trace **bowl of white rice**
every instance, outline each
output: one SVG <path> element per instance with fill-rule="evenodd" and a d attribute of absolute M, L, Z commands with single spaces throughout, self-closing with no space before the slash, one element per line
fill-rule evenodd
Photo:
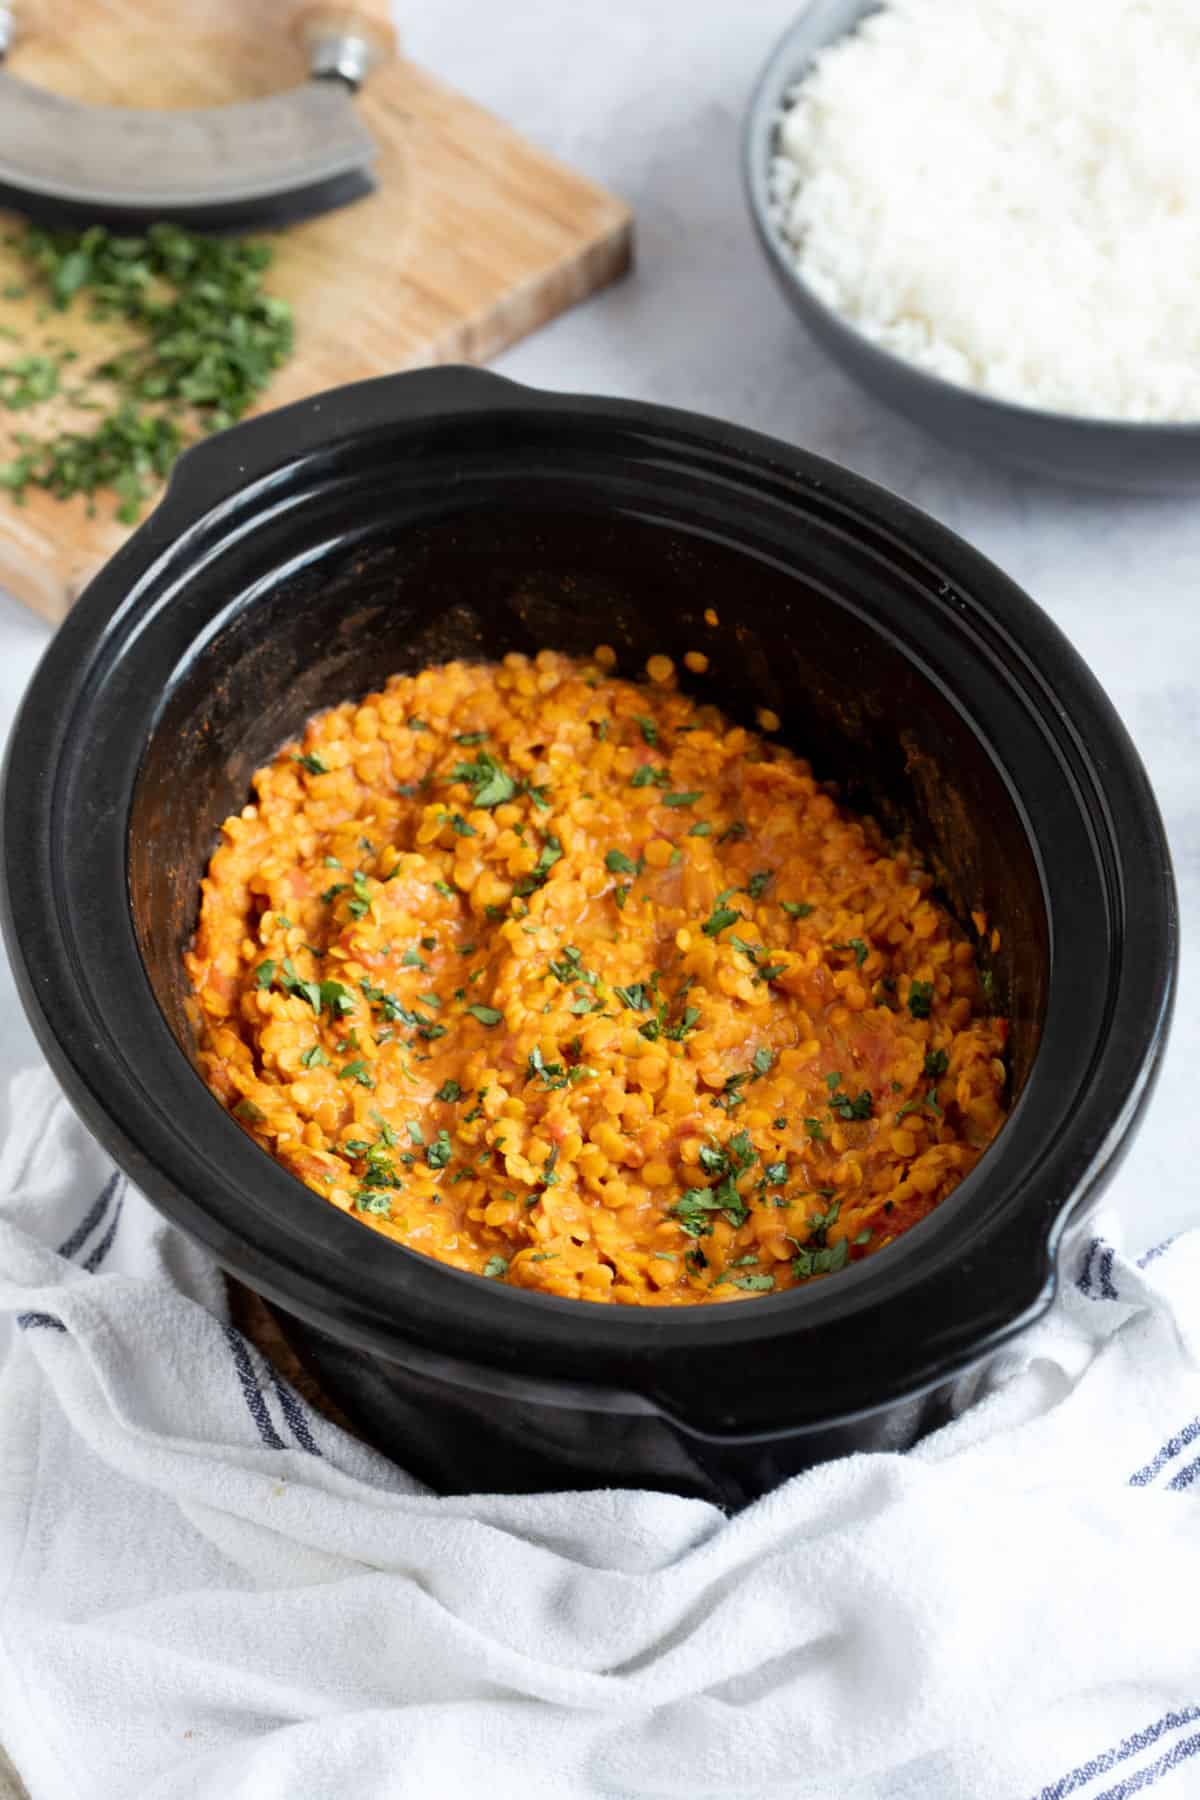
<path fill-rule="evenodd" d="M 751 103 L 744 144 L 751 209 L 770 264 L 794 308 L 826 349 L 874 395 L 944 439 L 1058 479 L 1152 491 L 1200 488 L 1200 6 L 1193 0 L 855 0 L 812 0 L 770 56 Z"/>

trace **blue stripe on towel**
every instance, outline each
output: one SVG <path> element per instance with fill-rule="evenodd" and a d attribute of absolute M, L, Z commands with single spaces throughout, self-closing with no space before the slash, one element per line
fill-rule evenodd
<path fill-rule="evenodd" d="M 26 1312 L 17 1316 L 17 1326 L 22 1329 L 39 1328 L 49 1328 L 64 1333 L 68 1330 L 62 1320 L 53 1315 L 39 1312 Z"/>
<path fill-rule="evenodd" d="M 1200 1717 L 1200 1707 L 1190 1707 L 1178 1712 L 1170 1711 L 1153 1724 L 1123 1740 L 1117 1745 L 1099 1754 L 1041 1790 L 1036 1800 L 1061 1800 L 1131 1756 L 1151 1746 L 1165 1734 Z M 1110 1800 L 1119 1793 L 1126 1791 L 1123 1786 L 1110 1791 Z M 1103 1795 L 1095 1800 L 1106 1800 Z"/>
<path fill-rule="evenodd" d="M 270 1371 L 272 1382 L 286 1422 L 303 1450 L 320 1458 L 322 1454 L 310 1431 L 302 1402 L 290 1387 L 272 1366 Z"/>
<path fill-rule="evenodd" d="M 1181 1469 L 1166 1485 L 1170 1490 L 1180 1491 L 1192 1485 L 1200 1476 L 1200 1458 Z"/>
<path fill-rule="evenodd" d="M 57 1254 L 66 1258 L 72 1258 L 100 1222 L 116 1190 L 120 1173 L 115 1170 L 80 1224 L 58 1247 Z"/>
<path fill-rule="evenodd" d="M 273 1449 L 281 1450 L 286 1447 L 276 1431 L 269 1415 L 264 1397 L 257 1381 L 246 1344 L 240 1333 L 230 1324 L 223 1328 L 231 1349 L 238 1377 L 249 1411 L 264 1444 Z"/>
<path fill-rule="evenodd" d="M 1155 1762 L 1132 1774 L 1111 1788 L 1096 1796 L 1094 1800 L 1123 1800 L 1157 1783 L 1159 1779 L 1200 1751 L 1200 1732 L 1188 1738 L 1178 1741 Z"/>
<path fill-rule="evenodd" d="M 1076 1282 L 1077 1291 L 1090 1298 L 1119 1299 L 1118 1292 L 1112 1280 L 1112 1270 L 1116 1251 L 1100 1237 L 1092 1239 L 1086 1252 L 1082 1270 Z M 1099 1295 L 1093 1292 L 1093 1266 L 1099 1281 Z"/>
<path fill-rule="evenodd" d="M 111 1250 L 120 1223 L 124 1202 L 123 1194 L 118 1201 L 111 1221 L 103 1237 L 88 1255 L 83 1264 L 85 1270 L 92 1273 L 97 1272 Z"/>
<path fill-rule="evenodd" d="M 1128 1485 L 1147 1486 L 1166 1464 L 1171 1461 L 1200 1436 L 1200 1415 L 1181 1429 L 1177 1435 L 1169 1439 L 1150 1462 L 1130 1477 Z"/>
<path fill-rule="evenodd" d="M 1177 1240 L 1177 1235 L 1173 1235 L 1147 1250 L 1137 1261 L 1137 1268 L 1143 1269 L 1163 1255 Z"/>
<path fill-rule="evenodd" d="M 1076 1282 L 1077 1289 L 1081 1293 L 1086 1295 L 1090 1294 L 1092 1286 L 1091 1266 L 1093 1257 L 1103 1240 L 1097 1237 L 1092 1239 L 1087 1249 L 1080 1275 Z"/>
<path fill-rule="evenodd" d="M 1102 1297 L 1110 1299 L 1117 1299 L 1119 1294 L 1111 1279 L 1111 1275 L 1115 1254 L 1114 1249 L 1110 1246 L 1106 1246 L 1100 1259 L 1099 1266 L 1099 1275 Z"/>

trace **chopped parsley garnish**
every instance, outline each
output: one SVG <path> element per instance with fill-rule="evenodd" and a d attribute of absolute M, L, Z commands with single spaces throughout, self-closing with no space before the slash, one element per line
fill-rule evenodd
<path fill-rule="evenodd" d="M 311 752 L 296 756 L 293 760 L 299 764 L 309 773 L 313 775 L 321 775 L 328 772 L 327 767 L 318 755 Z"/>
<path fill-rule="evenodd" d="M 872 1115 L 872 1093 L 868 1090 L 862 1090 L 855 1099 L 843 1091 L 838 1091 L 832 1085 L 832 1077 L 826 1077 L 831 1083 L 830 1105 L 833 1110 L 845 1122 L 868 1120 Z"/>
<path fill-rule="evenodd" d="M 451 772 L 451 780 L 468 784 L 473 788 L 473 804 L 476 808 L 490 809 L 512 800 L 518 791 L 517 783 L 488 751 L 480 751 L 473 761 L 458 763 Z"/>
<path fill-rule="evenodd" d="M 914 979 L 911 983 L 907 1002 L 910 1015 L 915 1019 L 925 1019 L 930 1016 L 934 990 L 933 981 L 922 981 Z"/>
<path fill-rule="evenodd" d="M 867 958 L 869 951 L 867 944 L 860 938 L 853 938 L 845 943 L 838 943 L 831 946 L 834 950 L 849 950 L 854 954 L 856 966 L 861 968 Z"/>
<path fill-rule="evenodd" d="M 636 875 L 640 872 L 640 863 L 636 863 L 619 849 L 609 849 L 605 856 L 605 865 L 609 872 Z"/>
<path fill-rule="evenodd" d="M 778 1186 L 786 1183 L 788 1176 L 788 1167 L 786 1161 L 780 1161 L 765 1166 L 764 1175 L 768 1185 Z"/>
<path fill-rule="evenodd" d="M 613 896 L 619 910 L 624 910 L 627 900 L 630 887 L 619 885 L 614 888 Z"/>
<path fill-rule="evenodd" d="M 463 1097 L 463 1090 L 456 1080 L 449 1079 L 437 1091 L 435 1096 L 437 1100 L 449 1103 L 459 1102 Z"/>
<path fill-rule="evenodd" d="M 712 829 L 712 824 L 708 821 L 702 820 L 697 822 L 689 829 L 688 836 L 695 837 L 703 837 L 711 835 Z"/>
<path fill-rule="evenodd" d="M 923 1071 L 926 1077 L 935 1080 L 945 1075 L 949 1065 L 949 1056 L 944 1050 L 927 1051 L 924 1061 Z"/>
<path fill-rule="evenodd" d="M 493 1027 L 501 1022 L 503 1017 L 502 1012 L 486 1005 L 475 1003 L 468 1006 L 465 1010 L 485 1026 Z"/>
<path fill-rule="evenodd" d="M 688 1033 L 694 1029 L 699 1022 L 701 1017 L 700 1010 L 691 1006 L 687 1006 L 678 1022 L 665 1030 L 664 1034 L 666 1038 L 675 1041 L 683 1041 Z"/>
<path fill-rule="evenodd" d="M 552 868 L 564 855 L 561 843 L 556 836 L 547 836 L 534 868 L 529 874 L 521 878 L 515 885 L 514 891 L 517 896 L 523 897 L 531 893 L 544 884 Z"/>
<path fill-rule="evenodd" d="M 723 930 L 737 921 L 742 915 L 736 910 L 718 905 L 713 911 L 703 925 L 702 930 L 705 935 L 715 937 Z"/>
<path fill-rule="evenodd" d="M 748 827 L 742 820 L 734 820 L 718 838 L 718 844 L 733 841 L 740 841 L 748 835 Z"/>
<path fill-rule="evenodd" d="M 470 837 L 478 835 L 473 827 L 459 812 L 455 812 L 450 815 L 450 822 L 456 835 L 464 837 Z"/>
<path fill-rule="evenodd" d="M 406 1128 L 408 1132 L 410 1141 L 416 1148 L 424 1148 L 425 1139 L 419 1121 L 413 1120 L 406 1122 Z"/>
<path fill-rule="evenodd" d="M 256 973 L 256 986 L 260 989 L 269 989 L 274 979 L 276 966 L 273 960 L 267 959 L 258 965 Z"/>
<path fill-rule="evenodd" d="M 303 1067 L 308 1068 L 328 1065 L 329 1059 L 323 1048 L 318 1044 L 314 1044 L 302 1053 L 300 1060 Z"/>
<path fill-rule="evenodd" d="M 338 895 L 348 890 L 349 884 L 345 883 L 335 883 L 323 891 L 320 897 L 322 902 L 328 906 Z"/>
<path fill-rule="evenodd" d="M 415 949 L 408 947 L 401 958 L 401 968 L 415 968 L 428 973 L 428 965 L 421 957 Z"/>
<path fill-rule="evenodd" d="M 370 1187 L 362 1187 L 355 1193 L 354 1202 L 357 1209 L 372 1215 L 391 1215 L 391 1199 L 387 1193 Z"/>
<path fill-rule="evenodd" d="M 375 1085 L 365 1062 L 360 1059 L 356 1059 L 339 1070 L 339 1079 L 349 1079 L 366 1088 L 370 1089 Z"/>
<path fill-rule="evenodd" d="M 407 721 L 408 730 L 415 732 L 424 732 L 429 730 L 430 728 L 427 722 L 421 718 L 414 716 Z"/>
<path fill-rule="evenodd" d="M 802 919 L 810 916 L 815 909 L 811 903 L 784 900 L 780 902 L 782 909 L 793 917 Z"/>
<path fill-rule="evenodd" d="M 765 964 L 755 975 L 755 981 L 760 984 L 775 980 L 782 974 L 787 972 L 789 965 L 783 962 Z"/>
<path fill-rule="evenodd" d="M 354 1004 L 353 996 L 350 990 L 338 981 L 330 979 L 321 981 L 318 985 L 320 1006 L 314 1010 L 328 1010 L 333 1017 L 345 1016 L 353 1012 Z"/>
<path fill-rule="evenodd" d="M 452 1144 L 447 1131 L 443 1128 L 438 1131 L 435 1141 L 426 1148 L 426 1162 L 429 1168 L 435 1170 L 444 1169 L 451 1160 L 453 1152 Z"/>
<path fill-rule="evenodd" d="M 775 1053 L 767 1047 L 761 1047 L 756 1051 L 752 1061 L 752 1069 L 755 1077 L 762 1077 L 769 1073 L 775 1061 Z"/>
<path fill-rule="evenodd" d="M 775 1281 L 773 1274 L 759 1274 L 749 1274 L 735 1278 L 734 1286 L 745 1291 L 758 1292 L 764 1292 L 774 1290 Z"/>
<path fill-rule="evenodd" d="M 693 805 L 703 797 L 702 791 L 690 791 L 688 792 L 671 792 L 663 795 L 662 805 L 669 807 L 679 808 Z"/>
<path fill-rule="evenodd" d="M 579 983 L 595 986 L 598 979 L 596 974 L 582 966 L 582 954 L 577 947 L 569 945 L 563 947 L 560 959 L 549 963 L 549 972 L 563 985 Z"/>
<path fill-rule="evenodd" d="M 450 900 L 455 900 L 457 897 L 455 890 L 442 880 L 438 879 L 433 882 L 433 887 L 444 897 Z"/>
<path fill-rule="evenodd" d="M 490 1279 L 501 1278 L 507 1274 L 509 1264 L 507 1258 L 497 1254 L 490 1257 L 482 1269 L 483 1276 Z"/>
<path fill-rule="evenodd" d="M 774 872 L 770 869 L 763 869 L 752 874 L 746 884 L 746 891 L 753 900 L 757 901 L 762 895 Z"/>
<path fill-rule="evenodd" d="M 644 742 L 648 745 L 653 746 L 658 742 L 658 727 L 654 720 L 645 716 L 635 716 L 635 722 L 639 725 Z"/>
<path fill-rule="evenodd" d="M 354 918 L 362 919 L 370 909 L 370 894 L 367 880 L 361 871 L 356 871 L 353 876 L 354 897 L 347 904 L 347 909 Z"/>
<path fill-rule="evenodd" d="M 458 744 L 465 747 L 472 747 L 486 741 L 488 734 L 485 730 L 476 732 L 456 734 L 453 740 Z"/>
<path fill-rule="evenodd" d="M 710 1232 L 716 1215 L 724 1216 L 736 1230 L 747 1221 L 749 1213 L 737 1192 L 732 1175 L 728 1176 L 716 1187 L 688 1189 L 670 1210 L 686 1234 L 697 1238 Z"/>
<path fill-rule="evenodd" d="M 561 1062 L 556 1061 L 547 1063 L 539 1046 L 535 1045 L 527 1060 L 527 1076 L 530 1081 L 541 1077 L 544 1087 L 549 1090 L 567 1088 L 569 1078 L 567 1070 Z"/>
<path fill-rule="evenodd" d="M 822 1123 L 817 1117 L 805 1117 L 804 1124 L 807 1134 L 811 1140 L 819 1142 L 824 1140 L 824 1131 Z"/>
<path fill-rule="evenodd" d="M 824 1246 L 814 1250 L 807 1247 L 800 1248 L 792 1262 L 793 1276 L 798 1280 L 805 1280 L 813 1276 L 835 1272 L 845 1266 L 848 1260 L 849 1250 L 847 1240 L 843 1238 L 832 1246 Z"/>
<path fill-rule="evenodd" d="M 651 1009 L 654 1003 L 651 991 L 644 983 L 636 983 L 625 986 L 614 986 L 612 991 L 626 1008 L 636 1011 L 646 1011 Z"/>
<path fill-rule="evenodd" d="M 711 1231 L 714 1214 L 722 1214 L 736 1229 L 748 1219 L 749 1211 L 737 1190 L 736 1177 L 751 1167 L 758 1158 L 748 1132 L 741 1132 L 732 1137 L 726 1147 L 706 1146 L 701 1151 L 701 1163 L 707 1172 L 722 1178 L 713 1187 L 688 1189 L 671 1209 L 684 1231 L 695 1238 Z"/>
<path fill-rule="evenodd" d="M 741 1072 L 727 1078 L 720 1096 L 714 1098 L 711 1104 L 715 1107 L 731 1112 L 738 1106 L 744 1103 L 745 1097 L 740 1090 L 750 1079 L 749 1072 Z"/>
<path fill-rule="evenodd" d="M 657 768 L 647 762 L 638 767 L 631 779 L 630 786 L 636 788 L 642 788 L 652 785 L 665 788 L 669 781 L 668 771 L 664 768 Z"/>

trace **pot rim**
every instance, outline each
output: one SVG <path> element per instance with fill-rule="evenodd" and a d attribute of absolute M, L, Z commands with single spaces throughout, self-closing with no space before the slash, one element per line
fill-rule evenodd
<path fill-rule="evenodd" d="M 438 368 L 351 385 L 264 415 L 204 443 L 181 457 L 160 506 L 91 583 L 36 672 L 9 743 L 3 804 L 3 921 L 20 993 L 44 1050 L 85 1121 L 156 1204 L 250 1286 L 336 1336 L 386 1358 L 438 1355 L 454 1322 L 474 1346 L 496 1343 L 496 1367 L 537 1391 L 564 1380 L 663 1409 L 703 1430 L 746 1433 L 746 1422 L 704 1404 L 694 1358 L 784 1346 L 869 1319 L 878 1328 L 883 1307 L 937 1308 L 989 1246 L 1007 1245 L 1010 1268 L 982 1294 L 969 1323 L 911 1340 L 906 1360 L 846 1383 L 836 1417 L 905 1397 L 972 1364 L 1046 1311 L 1055 1290 L 1055 1260 L 1063 1234 L 1111 1173 L 1152 1088 L 1172 1006 L 1179 931 L 1169 852 L 1147 778 L 1115 712 L 1076 653 L 1036 605 L 978 553 L 913 507 L 826 460 L 733 425 L 639 402 L 538 392 L 471 368 Z M 86 763 L 86 721 L 111 666 L 130 650 L 175 583 L 191 579 L 214 535 L 226 537 L 305 474 L 317 474 L 351 444 L 425 423 L 549 420 L 586 432 L 612 426 L 689 459 L 717 458 L 726 479 L 784 489 L 793 506 L 819 503 L 878 531 L 939 572 L 1016 646 L 1029 684 L 1095 791 L 1093 811 L 1121 920 L 1136 917 L 1138 932 L 1123 931 L 1101 1040 L 1069 1139 L 1046 1144 L 1023 1177 L 1041 1188 L 982 1238 L 954 1230 L 997 1171 L 996 1157 L 1027 1111 L 1038 1063 L 996 1145 L 935 1214 L 886 1251 L 811 1287 L 726 1307 L 622 1308 L 510 1289 L 425 1258 L 347 1218 L 273 1162 L 217 1103 L 167 1026 L 138 957 L 140 1046 L 107 1018 L 75 944 L 62 831 L 66 782 L 97 779 Z M 756 1418 L 754 1430 L 827 1422 L 829 1404 L 794 1393 L 786 1416 Z M 259 1228 L 272 1196 L 290 1208 L 291 1235 Z M 128 804 L 122 816 L 97 827 L 124 862 Z M 183 1128 L 164 1096 L 183 1094 Z M 299 1232 L 297 1191 L 312 1203 Z M 133 943 L 127 889 L 118 898 Z M 112 880 L 102 900 L 118 915 Z M 481 1385 L 479 1354 L 466 1358 Z"/>

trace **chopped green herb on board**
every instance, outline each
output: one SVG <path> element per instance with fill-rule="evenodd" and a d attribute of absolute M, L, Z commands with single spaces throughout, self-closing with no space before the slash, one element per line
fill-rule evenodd
<path fill-rule="evenodd" d="M 108 489 L 118 498 L 117 518 L 131 524 L 188 440 L 201 431 L 220 429 L 241 418 L 293 350 L 291 307 L 263 290 L 263 278 L 274 254 L 266 243 L 196 234 L 171 223 L 157 223 L 140 236 L 120 236 L 98 224 L 79 231 L 28 227 L 14 244 L 34 289 L 59 313 L 87 301 L 93 319 L 114 321 L 114 354 L 79 375 L 79 384 L 67 398 L 73 407 L 99 415 L 94 425 L 48 426 L 16 438 L 16 454 L 0 465 L 0 485 L 19 500 L 29 488 L 39 488 L 63 500 Z M 0 404 L 22 409 L 50 401 L 61 391 L 61 370 L 71 352 L 27 353 L 0 372 Z"/>

